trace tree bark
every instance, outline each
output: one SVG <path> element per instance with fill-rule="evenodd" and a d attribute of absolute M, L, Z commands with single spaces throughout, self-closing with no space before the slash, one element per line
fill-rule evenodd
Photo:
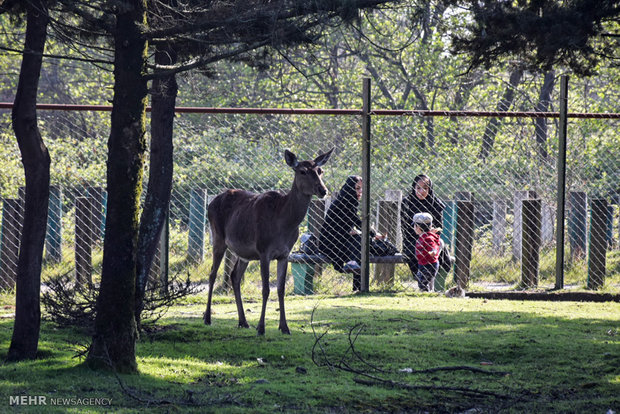
<path fill-rule="evenodd" d="M 21 236 L 16 280 L 16 309 L 13 333 L 7 359 L 12 360 L 35 359 L 37 351 L 40 327 L 40 280 L 43 250 L 46 230 L 50 179 L 50 156 L 41 136 L 37 123 L 36 102 L 48 21 L 47 8 L 43 0 L 27 6 L 27 25 L 23 57 L 12 115 L 13 126 L 24 165 L 26 186 L 24 218 Z"/>
<path fill-rule="evenodd" d="M 145 118 L 147 98 L 147 85 L 144 77 L 146 62 L 147 44 L 140 30 L 146 27 L 146 0 L 126 0 L 117 6 L 116 25 L 113 33 L 115 47 L 114 73 L 115 81 L 110 137 L 108 143 L 107 179 L 108 198 L 101 283 L 98 299 L 94 334 L 87 361 L 92 368 L 107 368 L 126 373 L 137 372 L 135 349 L 137 334 L 134 312 L 135 306 L 136 259 L 138 232 L 138 218 L 145 150 Z"/>
<path fill-rule="evenodd" d="M 487 124 L 483 136 L 481 149 L 479 154 L 479 158 L 486 160 L 492 150 L 497 133 L 501 124 L 501 118 L 491 118 Z M 518 69 L 513 70 L 510 76 L 509 83 L 502 99 L 498 103 L 495 111 L 505 111 L 510 108 L 514 100 L 515 91 L 521 81 L 523 73 L 522 69 L 518 68 Z"/>
<path fill-rule="evenodd" d="M 545 73 L 543 84 L 540 91 L 539 100 L 535 108 L 536 112 L 547 112 L 551 101 L 551 94 L 553 90 L 555 82 L 555 71 L 552 70 Z M 539 156 L 543 159 L 547 159 L 548 155 L 547 146 L 547 118 L 535 118 L 534 122 L 535 124 L 535 138 L 538 146 Z"/>
<path fill-rule="evenodd" d="M 145 204 L 141 217 L 138 244 L 136 294 L 136 308 L 135 313 L 136 321 L 139 326 L 144 305 L 144 298 L 146 286 L 150 269 L 165 221 L 171 195 L 173 171 L 173 129 L 175 109 L 175 104 L 178 88 L 175 75 L 154 78 L 153 85 L 151 120 L 151 141 L 149 178 Z M 176 52 L 171 48 L 157 48 L 155 55 L 156 63 L 162 65 L 172 65 L 176 63 Z"/>
<path fill-rule="evenodd" d="M 460 78 L 459 86 L 455 94 L 451 110 L 463 110 L 465 107 L 473 90 L 480 82 L 480 72 L 472 70 L 468 72 Z M 459 118 L 454 116 L 449 118 L 452 124 L 450 133 L 449 133 L 451 145 L 459 145 L 461 132 L 459 126 Z"/>

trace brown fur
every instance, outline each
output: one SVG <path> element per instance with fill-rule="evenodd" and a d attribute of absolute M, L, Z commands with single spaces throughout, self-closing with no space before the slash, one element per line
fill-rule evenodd
<path fill-rule="evenodd" d="M 209 278 L 208 302 L 204 317 L 205 324 L 211 324 L 211 303 L 214 284 L 219 266 L 228 248 L 240 258 L 235 263 L 231 276 L 239 317 L 239 327 L 249 327 L 244 313 L 240 290 L 240 282 L 250 260 L 260 260 L 263 301 L 261 315 L 257 328 L 259 336 L 264 334 L 266 305 L 269 294 L 269 262 L 277 259 L 277 288 L 280 312 L 280 320 L 279 329 L 284 333 L 290 333 L 286 320 L 284 305 L 284 290 L 289 254 L 298 236 L 298 227 L 305 216 L 313 194 L 322 197 L 326 195 L 327 190 L 321 178 L 322 172 L 320 168 L 329 158 L 333 149 L 328 152 L 320 155 L 313 161 L 297 161 L 297 157 L 289 151 L 285 152 L 286 163 L 295 170 L 295 176 L 291 190 L 285 195 L 273 191 L 257 194 L 242 190 L 228 190 L 216 197 L 209 205 L 208 214 L 213 240 L 213 265 Z"/>

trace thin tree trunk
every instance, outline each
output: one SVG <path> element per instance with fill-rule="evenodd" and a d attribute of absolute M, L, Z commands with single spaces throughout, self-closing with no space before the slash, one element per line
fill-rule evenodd
<path fill-rule="evenodd" d="M 480 76 L 478 72 L 470 71 L 465 74 L 460 80 L 459 86 L 456 92 L 451 110 L 463 110 L 465 107 L 468 101 L 472 91 L 479 82 Z M 460 142 L 460 137 L 461 133 L 458 122 L 459 118 L 453 116 L 449 118 L 451 122 L 450 140 L 452 145 L 458 145 Z"/>
<path fill-rule="evenodd" d="M 545 73 L 543 84 L 540 91 L 539 100 L 536 106 L 536 112 L 547 112 L 551 101 L 551 94 L 553 90 L 555 82 L 555 71 L 552 70 Z M 548 155 L 547 146 L 547 118 L 535 118 L 534 122 L 535 124 L 535 138 L 538 146 L 539 156 L 543 159 L 547 159 Z"/>
<path fill-rule="evenodd" d="M 114 76 L 115 80 L 110 139 L 108 143 L 107 182 L 108 196 L 101 283 L 98 299 L 94 334 L 87 361 L 90 366 L 96 368 L 110 368 L 118 372 L 137 372 L 135 349 L 137 332 L 134 314 L 135 306 L 136 262 L 139 223 L 138 219 L 145 151 L 145 118 L 147 98 L 147 85 L 143 75 L 145 69 L 147 46 L 140 29 L 146 26 L 146 4 L 144 0 L 126 0 L 118 9 L 114 34 L 115 52 Z"/>
<path fill-rule="evenodd" d="M 487 158 L 492 150 L 497 133 L 501 124 L 501 118 L 491 118 L 487 124 L 483 136 L 482 144 L 479 157 L 484 160 Z M 509 83 L 502 99 L 498 103 L 495 111 L 505 111 L 510 108 L 514 100 L 515 91 L 521 81 L 523 73 L 523 69 L 515 69 L 510 76 Z"/>
<path fill-rule="evenodd" d="M 149 179 L 144 209 L 141 217 L 138 244 L 136 296 L 136 321 L 139 326 L 144 305 L 144 295 L 150 269 L 166 219 L 171 193 L 173 170 L 173 131 L 175 104 L 178 88 L 175 75 L 153 79 L 153 87 L 151 121 L 151 141 Z M 176 63 L 176 52 L 171 48 L 157 49 L 155 56 L 156 63 L 162 65 L 171 65 Z"/>
<path fill-rule="evenodd" d="M 17 271 L 16 294 L 16 310 L 14 328 L 7 359 L 12 360 L 35 359 L 37 351 L 40 327 L 40 280 L 43 250 L 46 230 L 50 179 L 50 159 L 48 151 L 42 139 L 37 123 L 36 102 L 48 21 L 45 2 L 27 5 L 27 23 L 25 44 L 19 80 L 12 115 L 13 126 L 24 165 L 26 186 L 24 218 L 21 236 Z"/>

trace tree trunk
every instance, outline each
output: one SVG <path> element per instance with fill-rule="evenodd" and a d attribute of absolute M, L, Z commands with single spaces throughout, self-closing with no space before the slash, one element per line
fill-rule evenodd
<path fill-rule="evenodd" d="M 156 251 L 162 229 L 165 224 L 171 193 L 173 170 L 173 130 L 175 103 L 178 89 L 175 75 L 154 78 L 153 87 L 151 121 L 151 141 L 149 178 L 145 204 L 141 217 L 138 244 L 136 296 L 136 321 L 139 327 L 144 301 L 145 290 L 152 261 Z M 169 65 L 176 63 L 176 52 L 171 48 L 157 49 L 155 55 L 156 64 Z"/>
<path fill-rule="evenodd" d="M 110 137 L 108 142 L 107 183 L 108 196 L 101 283 L 98 299 L 94 334 L 87 361 L 90 366 L 96 368 L 109 368 L 119 372 L 137 372 L 135 345 L 137 334 L 134 312 L 135 308 L 136 260 L 137 252 L 138 218 L 145 150 L 145 118 L 147 98 L 147 85 L 143 74 L 145 69 L 147 45 L 141 33 L 141 27 L 146 27 L 146 0 L 126 0 L 118 8 L 114 38 L 115 49 L 114 70 L 115 83 Z"/>
<path fill-rule="evenodd" d="M 510 74 L 509 84 L 504 93 L 503 97 L 499 102 L 496 108 L 496 111 L 505 111 L 510 108 L 514 100 L 515 91 L 519 84 L 520 84 L 523 73 L 523 69 L 516 69 Z M 479 157 L 484 160 L 488 157 L 493 147 L 495 139 L 501 123 L 501 118 L 491 118 L 487 124 L 483 136 L 482 144 Z"/>
<path fill-rule="evenodd" d="M 543 84 L 540 91 L 539 100 L 535 108 L 536 112 L 547 112 L 551 101 L 551 94 L 553 90 L 555 82 L 555 71 L 552 70 L 545 73 Z M 547 118 L 535 118 L 534 122 L 535 124 L 535 138 L 538 146 L 539 156 L 543 159 L 547 159 L 548 155 L 547 146 Z"/>
<path fill-rule="evenodd" d="M 472 70 L 468 72 L 460 78 L 459 88 L 456 91 L 451 109 L 459 111 L 464 109 L 474 88 L 480 83 L 480 73 Z M 461 133 L 458 122 L 459 118 L 452 115 L 449 119 L 452 123 L 449 135 L 451 144 L 454 145 L 459 145 Z"/>
<path fill-rule="evenodd" d="M 21 236 L 16 280 L 16 308 L 14 328 L 7 359 L 12 360 L 35 359 L 37 351 L 40 327 L 40 280 L 43 250 L 46 230 L 50 179 L 50 156 L 39 131 L 37 123 L 36 102 L 48 21 L 46 4 L 42 1 L 27 7 L 27 23 L 25 44 L 20 74 L 12 115 L 13 126 L 24 165 L 26 186 L 24 218 Z"/>

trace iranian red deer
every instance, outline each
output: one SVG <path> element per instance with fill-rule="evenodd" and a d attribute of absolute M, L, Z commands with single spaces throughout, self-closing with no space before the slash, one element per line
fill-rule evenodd
<path fill-rule="evenodd" d="M 228 248 L 239 257 L 232 270 L 231 276 L 239 320 L 239 327 L 249 328 L 244 312 L 240 291 L 240 283 L 250 260 L 259 260 L 262 284 L 262 308 L 257 330 L 259 336 L 265 333 L 265 317 L 266 305 L 269 294 L 269 264 L 271 260 L 277 260 L 277 288 L 280 316 L 279 328 L 282 333 L 290 334 L 285 315 L 284 300 L 284 293 L 289 253 L 298 237 L 298 226 L 304 218 L 313 195 L 324 197 L 327 193 L 327 189 L 322 180 L 322 166 L 327 162 L 334 148 L 311 161 L 298 161 L 296 155 L 289 151 L 285 151 L 285 162 L 296 171 L 291 190 L 286 194 L 273 191 L 257 194 L 242 190 L 228 190 L 214 198 L 208 208 L 208 217 L 211 228 L 213 251 L 213 263 L 209 278 L 208 302 L 204 316 L 204 323 L 211 325 L 211 305 L 213 288 L 219 266 Z"/>

